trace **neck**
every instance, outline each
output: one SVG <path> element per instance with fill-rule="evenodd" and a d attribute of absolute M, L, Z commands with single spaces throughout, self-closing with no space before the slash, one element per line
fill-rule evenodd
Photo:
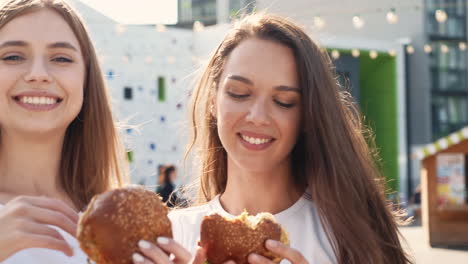
<path fill-rule="evenodd" d="M 303 190 L 301 190 L 294 185 L 293 178 L 289 161 L 276 167 L 263 171 L 251 171 L 240 168 L 234 165 L 232 161 L 228 159 L 228 173 L 226 189 L 224 193 L 220 196 L 220 201 L 224 209 L 231 214 L 238 215 L 246 209 L 249 214 L 254 215 L 263 212 L 267 212 L 276 214 L 290 207 L 301 197 Z"/>
<path fill-rule="evenodd" d="M 20 195 L 39 196 L 47 196 L 64 200 L 68 199 L 60 185 L 59 180 L 59 172 L 64 132 L 60 135 L 49 135 L 45 138 L 27 137 L 15 132 L 2 130 L 0 134 L 0 177 L 2 184 L 0 187 L 0 192 L 8 194 L 12 197 Z"/>

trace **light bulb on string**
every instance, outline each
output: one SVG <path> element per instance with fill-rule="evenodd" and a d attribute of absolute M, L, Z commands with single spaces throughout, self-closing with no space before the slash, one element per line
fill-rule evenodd
<path fill-rule="evenodd" d="M 325 25 L 326 24 L 324 19 L 319 16 L 314 16 L 313 21 L 314 27 L 318 29 L 322 29 Z"/>
<path fill-rule="evenodd" d="M 386 19 L 389 24 L 394 24 L 398 23 L 399 19 L 399 17 L 396 13 L 394 8 L 391 8 L 389 12 L 386 15 Z"/>
<path fill-rule="evenodd" d="M 193 30 L 196 32 L 200 32 L 204 30 L 204 26 L 202 22 L 198 21 L 195 21 L 193 25 Z"/>
<path fill-rule="evenodd" d="M 409 54 L 414 54 L 415 50 L 413 46 L 412 45 L 408 45 L 406 48 L 406 52 Z"/>
<path fill-rule="evenodd" d="M 369 55 L 371 59 L 376 59 L 378 57 L 378 53 L 374 50 L 370 51 Z"/>
<path fill-rule="evenodd" d="M 155 28 L 157 32 L 165 32 L 166 30 L 166 26 L 163 24 L 156 24 Z"/>
<path fill-rule="evenodd" d="M 442 44 L 440 47 L 441 52 L 444 53 L 448 53 L 449 52 L 449 48 L 446 44 Z"/>
<path fill-rule="evenodd" d="M 466 50 L 466 43 L 464 42 L 460 42 L 458 45 L 460 50 L 462 51 Z"/>
<path fill-rule="evenodd" d="M 446 22 L 448 18 L 448 16 L 445 10 L 439 9 L 435 11 L 435 20 L 436 18 L 437 22 L 442 23 Z"/>
<path fill-rule="evenodd" d="M 390 49 L 388 52 L 388 54 L 392 57 L 396 56 L 396 51 L 394 49 Z"/>
<path fill-rule="evenodd" d="M 424 47 L 424 52 L 428 54 L 432 52 L 433 50 L 431 45 L 427 44 L 425 44 Z"/>
<path fill-rule="evenodd" d="M 357 58 L 358 57 L 360 56 L 360 51 L 357 49 L 352 49 L 351 53 L 353 57 Z"/>
<path fill-rule="evenodd" d="M 339 59 L 340 55 L 340 52 L 337 50 L 332 50 L 331 55 L 331 57 L 335 60 Z"/>
<path fill-rule="evenodd" d="M 364 26 L 365 22 L 359 15 L 355 15 L 352 19 L 353 25 L 356 29 L 360 29 Z"/>
<path fill-rule="evenodd" d="M 121 24 L 117 24 L 115 27 L 115 33 L 116 31 L 117 35 L 121 35 L 126 31 L 126 27 L 125 26 Z"/>

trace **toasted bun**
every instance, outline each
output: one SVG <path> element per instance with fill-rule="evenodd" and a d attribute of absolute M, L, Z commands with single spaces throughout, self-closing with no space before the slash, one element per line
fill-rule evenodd
<path fill-rule="evenodd" d="M 228 219 L 216 214 L 204 217 L 201 226 L 201 237 L 198 245 L 206 249 L 207 255 L 207 259 L 210 264 L 220 264 L 232 259 L 237 264 L 248 263 L 247 257 L 251 253 L 255 253 L 266 257 L 275 262 L 281 261 L 281 258 L 274 255 L 265 248 L 265 240 L 270 239 L 279 241 L 289 246 L 289 239 L 287 234 L 283 228 L 277 223 L 272 215 L 268 213 L 262 213 L 255 216 L 250 216 L 245 212 L 238 217 L 233 219 Z"/>
<path fill-rule="evenodd" d="M 132 254 L 138 251 L 137 242 L 142 239 L 149 241 L 155 241 L 158 236 L 172 237 L 171 223 L 167 216 L 168 210 L 158 195 L 141 187 L 128 187 L 119 189 L 112 190 L 94 197 L 85 212 L 80 217 L 78 225 L 77 237 L 80 243 L 80 247 L 88 256 L 92 260 L 98 264 L 132 264 Z"/>

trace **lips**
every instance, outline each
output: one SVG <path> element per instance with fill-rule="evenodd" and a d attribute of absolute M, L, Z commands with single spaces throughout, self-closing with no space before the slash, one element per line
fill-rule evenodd
<path fill-rule="evenodd" d="M 45 92 L 29 92 L 16 95 L 11 98 L 21 106 L 29 110 L 36 111 L 47 111 L 53 109 L 59 105 L 63 100 L 63 99 L 51 93 Z"/>
<path fill-rule="evenodd" d="M 250 132 L 243 131 L 243 132 L 238 133 L 238 135 L 242 144 L 245 147 L 250 150 L 263 150 L 267 148 L 272 145 L 275 140 L 276 139 L 272 137 L 267 135 Z"/>

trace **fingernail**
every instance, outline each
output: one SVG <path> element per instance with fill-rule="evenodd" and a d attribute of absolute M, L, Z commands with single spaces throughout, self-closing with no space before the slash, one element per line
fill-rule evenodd
<path fill-rule="evenodd" d="M 236 263 L 232 260 L 230 260 L 225 263 L 226 264 L 234 264 Z"/>
<path fill-rule="evenodd" d="M 134 262 L 143 262 L 144 260 L 143 256 L 142 256 L 138 253 L 133 253 L 132 258 Z"/>
<path fill-rule="evenodd" d="M 149 249 L 151 247 L 150 243 L 144 240 L 140 240 L 138 243 L 139 247 L 143 249 Z"/>
<path fill-rule="evenodd" d="M 274 248 L 279 246 L 279 242 L 278 241 L 269 239 L 269 240 L 266 241 L 266 243 L 267 247 Z"/>
<path fill-rule="evenodd" d="M 256 262 L 260 260 L 259 255 L 255 254 L 256 253 L 251 253 L 248 258 L 253 262 Z"/>
<path fill-rule="evenodd" d="M 165 237 L 158 237 L 157 239 L 157 243 L 164 245 L 170 244 L 169 243 L 169 239 Z"/>

